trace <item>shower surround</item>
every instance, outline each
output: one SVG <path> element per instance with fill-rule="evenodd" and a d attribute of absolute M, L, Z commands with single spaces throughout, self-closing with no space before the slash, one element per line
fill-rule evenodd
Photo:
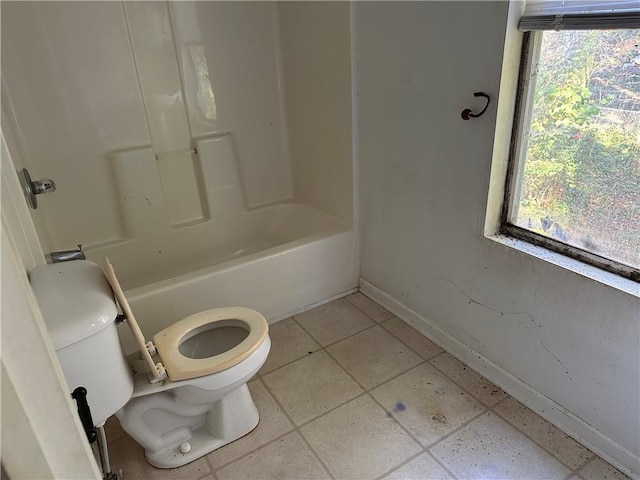
<path fill-rule="evenodd" d="M 348 4 L 253 2 L 2 2 L 2 128 L 17 169 L 28 167 L 35 179 L 44 176 L 54 178 L 59 190 L 41 201 L 33 217 L 44 250 L 63 250 L 82 243 L 88 258 L 99 263 L 107 255 L 118 270 L 146 334 L 152 334 L 182 316 L 208 308 L 237 304 L 257 309 L 273 320 L 353 289 L 357 284 L 357 255 L 353 222 L 353 187 L 351 133 L 351 100 L 350 17 Z"/>

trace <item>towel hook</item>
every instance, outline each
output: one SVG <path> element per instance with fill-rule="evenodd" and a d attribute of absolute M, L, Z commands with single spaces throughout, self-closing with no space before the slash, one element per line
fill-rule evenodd
<path fill-rule="evenodd" d="M 473 114 L 471 109 L 466 109 L 462 111 L 461 116 L 463 120 L 468 120 L 471 118 L 477 118 L 483 115 L 486 111 L 489 105 L 490 101 L 490 96 L 482 92 L 475 92 L 474 95 L 476 97 L 484 97 L 487 101 L 483 109 L 477 114 Z"/>

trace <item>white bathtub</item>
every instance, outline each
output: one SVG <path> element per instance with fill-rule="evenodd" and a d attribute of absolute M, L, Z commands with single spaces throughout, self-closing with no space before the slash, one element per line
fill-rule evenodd
<path fill-rule="evenodd" d="M 354 232 L 312 207 L 295 203 L 284 203 L 252 211 L 251 221 L 234 233 L 235 240 L 227 246 L 217 246 L 206 253 L 193 256 L 186 254 L 179 258 L 158 255 L 159 259 L 153 268 L 125 275 L 122 280 L 131 306 L 148 340 L 159 330 L 188 315 L 210 308 L 238 305 L 253 308 L 261 312 L 271 323 L 303 310 L 313 304 L 338 296 L 357 288 L 357 271 Z M 135 351 L 128 332 L 121 331 L 126 353 Z M 121 270 L 132 272 L 113 261 L 117 273 Z"/>

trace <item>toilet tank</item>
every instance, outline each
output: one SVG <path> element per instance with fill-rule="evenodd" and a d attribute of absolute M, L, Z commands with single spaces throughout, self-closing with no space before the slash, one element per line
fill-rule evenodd
<path fill-rule="evenodd" d="M 99 425 L 127 403 L 133 391 L 133 379 L 120 345 L 116 324 L 117 310 L 112 291 L 100 266 L 88 261 L 78 260 L 37 267 L 30 272 L 30 280 L 71 393 L 78 386 L 85 387 L 94 425 Z"/>

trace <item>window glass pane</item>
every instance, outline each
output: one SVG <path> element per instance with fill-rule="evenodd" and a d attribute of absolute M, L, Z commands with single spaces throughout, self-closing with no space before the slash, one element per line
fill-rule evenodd
<path fill-rule="evenodd" d="M 528 137 L 523 149 L 524 160 L 510 221 L 521 227 L 614 260 L 636 267 L 640 266 L 640 30 L 550 31 L 536 33 L 542 36 L 538 62 L 530 82 L 535 88 L 532 101 Z"/>

